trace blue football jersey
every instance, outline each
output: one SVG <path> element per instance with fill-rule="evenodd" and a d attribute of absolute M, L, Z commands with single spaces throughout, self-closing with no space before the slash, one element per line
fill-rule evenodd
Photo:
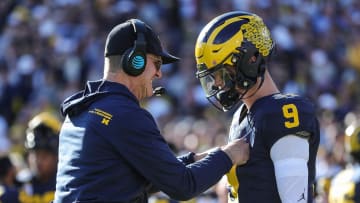
<path fill-rule="evenodd" d="M 294 95 L 275 94 L 258 99 L 249 110 L 243 104 L 234 114 L 229 134 L 229 141 L 238 138 L 245 137 L 250 144 L 250 157 L 247 163 L 241 166 L 234 166 L 227 175 L 229 184 L 229 202 L 239 202 L 243 203 L 258 202 L 277 203 L 281 202 L 277 189 L 274 166 L 270 156 L 270 150 L 274 143 L 281 138 L 287 135 L 295 135 L 306 138 L 309 143 L 308 177 L 309 187 L 308 202 L 312 202 L 313 197 L 313 186 L 315 175 L 315 163 L 316 155 L 319 143 L 319 125 L 315 115 L 315 109 L 311 102 L 301 97 Z"/>
<path fill-rule="evenodd" d="M 19 198 L 20 202 L 25 203 L 47 203 L 51 202 L 54 198 L 55 189 L 56 181 L 55 176 L 49 180 L 45 182 L 43 182 L 34 177 L 29 183 L 25 183 L 22 187 L 19 192 Z"/>
<path fill-rule="evenodd" d="M 14 186 L 12 187 L 7 186 L 2 184 L 0 184 L 0 203 L 18 203 L 20 202 L 18 197 L 19 191 L 18 193 L 18 188 Z"/>

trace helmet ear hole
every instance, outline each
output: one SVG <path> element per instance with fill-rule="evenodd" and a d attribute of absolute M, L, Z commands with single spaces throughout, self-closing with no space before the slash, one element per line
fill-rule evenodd
<path fill-rule="evenodd" d="M 250 64 L 255 63 L 256 63 L 259 58 L 259 52 L 255 52 L 253 56 L 250 57 L 249 62 Z"/>

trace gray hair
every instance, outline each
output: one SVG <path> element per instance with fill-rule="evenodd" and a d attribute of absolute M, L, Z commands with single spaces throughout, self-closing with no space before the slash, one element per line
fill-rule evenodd
<path fill-rule="evenodd" d="M 110 72 L 114 73 L 119 72 L 122 68 L 122 61 L 123 55 L 113 55 L 105 57 L 105 72 Z"/>

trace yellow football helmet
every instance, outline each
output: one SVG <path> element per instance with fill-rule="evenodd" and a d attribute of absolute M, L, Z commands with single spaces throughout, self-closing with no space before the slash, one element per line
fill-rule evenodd
<path fill-rule="evenodd" d="M 274 43 L 268 29 L 260 17 L 254 14 L 240 11 L 234 11 L 218 16 L 211 21 L 203 28 L 198 37 L 195 48 L 195 54 L 197 65 L 197 75 L 209 101 L 216 107 L 225 111 L 233 107 L 246 93 L 251 88 L 256 84 L 258 77 L 263 78 L 265 70 L 265 65 L 274 48 Z M 245 91 L 241 94 L 235 90 L 235 85 Z"/>
<path fill-rule="evenodd" d="M 61 127 L 61 123 L 59 119 L 53 115 L 48 112 L 42 112 L 30 120 L 26 132 L 25 146 L 28 150 L 32 150 L 43 149 L 57 153 L 58 147 L 58 136 Z"/>
<path fill-rule="evenodd" d="M 347 127 L 345 131 L 345 148 L 346 152 L 350 154 L 355 159 L 358 161 L 360 161 L 360 123 L 359 121 L 355 121 Z"/>

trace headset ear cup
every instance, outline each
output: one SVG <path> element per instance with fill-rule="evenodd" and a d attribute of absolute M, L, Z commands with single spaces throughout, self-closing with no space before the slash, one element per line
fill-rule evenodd
<path fill-rule="evenodd" d="M 133 48 L 126 50 L 123 56 L 122 63 L 122 65 L 124 72 L 132 76 L 137 76 L 143 73 L 145 69 L 146 63 L 146 54 L 140 51 L 135 52 Z"/>
<path fill-rule="evenodd" d="M 133 76 L 137 76 L 143 73 L 145 69 L 147 61 L 146 60 L 146 41 L 145 37 L 146 29 L 146 25 L 141 21 L 136 19 L 132 19 L 128 21 L 132 24 L 134 31 L 136 35 L 136 39 L 134 42 L 134 46 L 131 48 L 125 51 L 124 54 L 122 61 L 123 70 L 129 75 Z"/>

